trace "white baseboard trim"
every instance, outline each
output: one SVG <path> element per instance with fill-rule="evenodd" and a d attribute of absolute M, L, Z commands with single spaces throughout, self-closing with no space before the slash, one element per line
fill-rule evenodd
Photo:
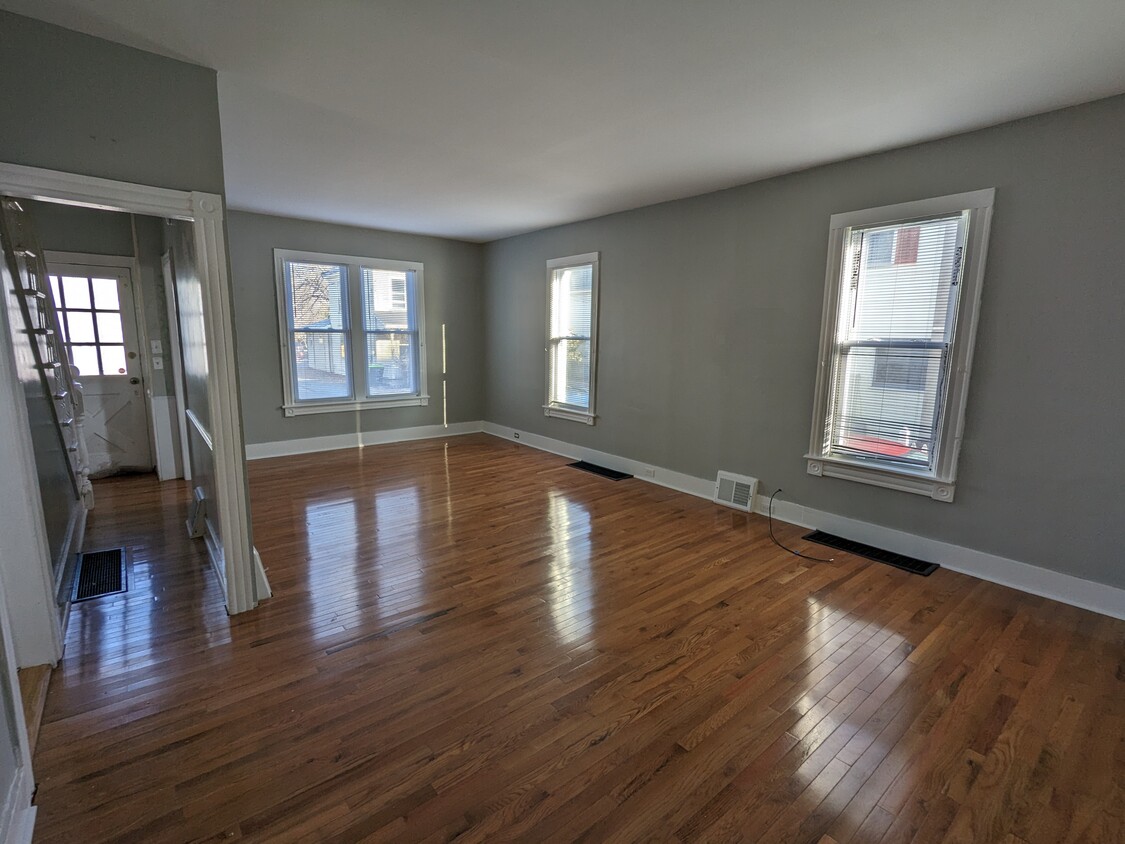
<path fill-rule="evenodd" d="M 482 432 L 484 423 L 478 421 L 451 423 L 448 427 L 441 425 L 432 425 L 376 431 L 359 432 L 352 434 L 325 436 L 260 443 L 247 443 L 246 448 L 246 458 L 252 460 L 288 456 L 407 441 L 437 438 Z"/>
<path fill-rule="evenodd" d="M 803 506 L 790 501 L 777 499 L 774 506 L 774 518 L 810 529 L 815 528 L 840 535 L 849 539 L 933 562 L 957 572 L 1119 619 L 1125 619 L 1125 589 L 1081 579 L 1073 576 L 984 552 Z M 584 460 L 631 474 L 639 479 L 709 500 L 713 497 L 715 482 L 562 441 L 485 422 L 482 429 L 485 433 L 551 453 L 578 460 Z M 755 501 L 755 513 L 768 515 L 768 496 L 759 494 Z"/>
<path fill-rule="evenodd" d="M 713 480 L 707 480 L 622 457 L 555 439 L 502 427 L 486 421 L 483 425 L 484 432 L 503 439 L 517 442 L 544 451 L 577 460 L 583 460 L 633 475 L 639 479 L 695 496 L 711 500 L 714 494 L 715 484 Z"/>
<path fill-rule="evenodd" d="M 31 804 L 31 798 L 34 788 L 32 783 L 30 770 L 26 764 L 20 764 L 0 809 L 0 840 L 8 844 L 31 844 L 37 807 Z M 18 688 L 14 693 L 18 699 Z M 14 670 L 10 676 L 15 677 Z"/>
<path fill-rule="evenodd" d="M 212 569 L 215 573 L 220 584 L 224 599 L 227 604 L 228 592 L 225 568 L 225 561 L 223 547 L 218 533 L 210 518 L 205 518 L 206 529 L 203 535 Z"/>
<path fill-rule="evenodd" d="M 272 592 L 261 556 L 255 546 L 252 551 L 255 567 L 256 598 L 259 601 L 272 597 Z"/>

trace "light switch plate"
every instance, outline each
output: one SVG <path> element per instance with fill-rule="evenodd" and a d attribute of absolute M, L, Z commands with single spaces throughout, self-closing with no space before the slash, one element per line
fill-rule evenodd
<path fill-rule="evenodd" d="M 151 340 L 150 345 L 151 353 L 154 355 L 162 355 L 162 345 L 161 341 L 157 339 L 158 340 Z"/>

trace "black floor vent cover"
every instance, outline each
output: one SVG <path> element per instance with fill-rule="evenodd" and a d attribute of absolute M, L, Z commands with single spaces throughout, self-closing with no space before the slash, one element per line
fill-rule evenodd
<path fill-rule="evenodd" d="M 600 466 L 584 461 L 579 461 L 567 465 L 585 471 L 616 481 L 632 478 L 632 475 Z"/>
<path fill-rule="evenodd" d="M 927 576 L 940 567 L 939 565 L 853 541 L 821 531 L 814 531 L 802 537 L 807 540 L 883 563 L 911 573 Z"/>
<path fill-rule="evenodd" d="M 106 550 L 86 552 L 79 555 L 77 574 L 72 601 L 77 602 L 127 591 L 127 584 L 125 563 L 126 557 L 124 547 Z"/>

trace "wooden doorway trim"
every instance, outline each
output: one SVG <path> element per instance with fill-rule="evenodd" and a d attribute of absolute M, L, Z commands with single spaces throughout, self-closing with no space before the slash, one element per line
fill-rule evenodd
<path fill-rule="evenodd" d="M 185 220 L 192 224 L 201 280 L 208 367 L 208 398 L 210 403 L 216 491 L 221 527 L 222 561 L 212 560 L 225 592 L 227 609 L 232 615 L 255 608 L 261 587 L 252 544 L 244 448 L 234 347 L 232 301 L 227 261 L 222 197 L 216 194 L 167 189 L 0 162 L 0 194 L 115 211 Z"/>

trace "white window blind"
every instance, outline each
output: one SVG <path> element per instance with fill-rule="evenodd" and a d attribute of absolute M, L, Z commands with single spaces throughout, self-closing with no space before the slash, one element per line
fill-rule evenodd
<path fill-rule="evenodd" d="M 938 218 L 888 226 L 856 227 L 848 231 L 840 282 L 838 315 L 824 446 L 824 453 L 932 468 L 937 448 L 937 432 L 940 421 L 962 269 L 967 212 Z"/>
<path fill-rule="evenodd" d="M 557 259 L 549 263 L 547 362 L 547 414 L 565 416 L 589 422 L 593 415 L 594 381 L 594 364 L 596 348 L 597 254 L 590 256 L 576 256 L 571 259 Z"/>

